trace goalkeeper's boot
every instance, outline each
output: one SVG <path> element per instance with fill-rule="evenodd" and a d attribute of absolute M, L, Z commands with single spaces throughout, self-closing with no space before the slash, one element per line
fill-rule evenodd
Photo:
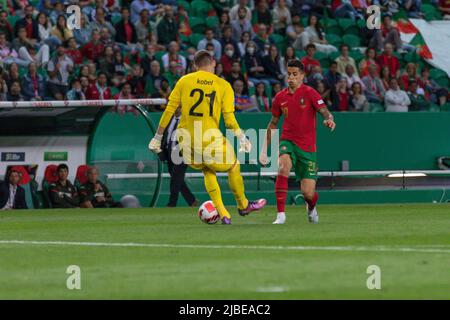
<path fill-rule="evenodd" d="M 308 217 L 308 221 L 311 223 L 316 224 L 319 222 L 319 217 L 317 212 L 316 205 L 311 211 L 309 208 L 308 204 L 306 204 L 307 213 Z"/>
<path fill-rule="evenodd" d="M 277 216 L 276 220 L 272 223 L 275 224 L 285 224 L 286 218 L 286 216 L 284 212 L 280 212 L 276 214 L 278 215 Z"/>
<path fill-rule="evenodd" d="M 260 210 L 261 209 L 265 206 L 267 202 L 266 199 L 258 199 L 260 200 L 253 201 L 249 201 L 248 204 L 247 208 L 243 209 L 238 209 L 238 211 L 239 215 L 244 216 L 248 215 L 249 214 L 254 211 Z"/>
<path fill-rule="evenodd" d="M 225 217 L 223 217 L 221 221 L 222 221 L 222 224 L 227 225 L 231 225 L 231 218 Z"/>

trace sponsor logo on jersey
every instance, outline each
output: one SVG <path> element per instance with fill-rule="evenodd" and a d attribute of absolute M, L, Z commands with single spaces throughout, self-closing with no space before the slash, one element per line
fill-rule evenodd
<path fill-rule="evenodd" d="M 204 85 L 213 85 L 213 82 L 215 81 L 211 80 L 205 80 L 197 79 L 197 84 Z"/>

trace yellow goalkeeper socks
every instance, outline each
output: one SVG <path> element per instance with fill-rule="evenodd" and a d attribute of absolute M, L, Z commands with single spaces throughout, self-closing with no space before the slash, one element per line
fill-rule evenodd
<path fill-rule="evenodd" d="M 223 203 L 220 189 L 215 172 L 208 169 L 203 169 L 205 187 L 222 220 L 223 217 L 231 218 L 230 214 L 225 207 Z"/>
<path fill-rule="evenodd" d="M 240 170 L 240 164 L 236 159 L 236 163 L 233 166 L 228 172 L 228 178 L 229 186 L 235 198 L 238 208 L 242 210 L 247 208 L 248 204 L 248 201 L 245 195 L 244 190 L 244 185 L 242 176 Z"/>

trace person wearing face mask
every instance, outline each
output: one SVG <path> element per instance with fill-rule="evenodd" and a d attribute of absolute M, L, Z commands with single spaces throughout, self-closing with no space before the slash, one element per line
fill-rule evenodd
<path fill-rule="evenodd" d="M 68 91 L 66 95 L 67 100 L 86 100 L 86 98 L 84 92 L 82 91 L 82 87 L 81 82 L 79 78 L 74 78 L 71 82 L 71 90 Z"/>
<path fill-rule="evenodd" d="M 223 74 L 225 77 L 227 76 L 231 73 L 232 65 L 234 61 L 238 60 L 238 57 L 236 52 L 232 44 L 227 44 L 225 47 L 225 52 L 222 56 L 220 61 L 223 67 Z"/>
<path fill-rule="evenodd" d="M 240 57 L 239 47 L 238 46 L 237 42 L 233 40 L 232 35 L 232 29 L 230 25 L 228 25 L 224 27 L 221 33 L 222 33 L 222 37 L 220 40 L 224 53 L 226 45 L 231 44 L 233 47 L 236 54 Z"/>

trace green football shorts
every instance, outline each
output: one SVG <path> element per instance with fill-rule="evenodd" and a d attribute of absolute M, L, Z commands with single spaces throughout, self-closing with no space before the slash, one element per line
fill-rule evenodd
<path fill-rule="evenodd" d="M 292 162 L 292 167 L 295 173 L 297 181 L 304 179 L 310 179 L 317 180 L 317 159 L 316 152 L 306 152 L 302 150 L 294 143 L 288 140 L 281 140 L 279 147 L 279 154 L 289 154 L 291 158 Z"/>

